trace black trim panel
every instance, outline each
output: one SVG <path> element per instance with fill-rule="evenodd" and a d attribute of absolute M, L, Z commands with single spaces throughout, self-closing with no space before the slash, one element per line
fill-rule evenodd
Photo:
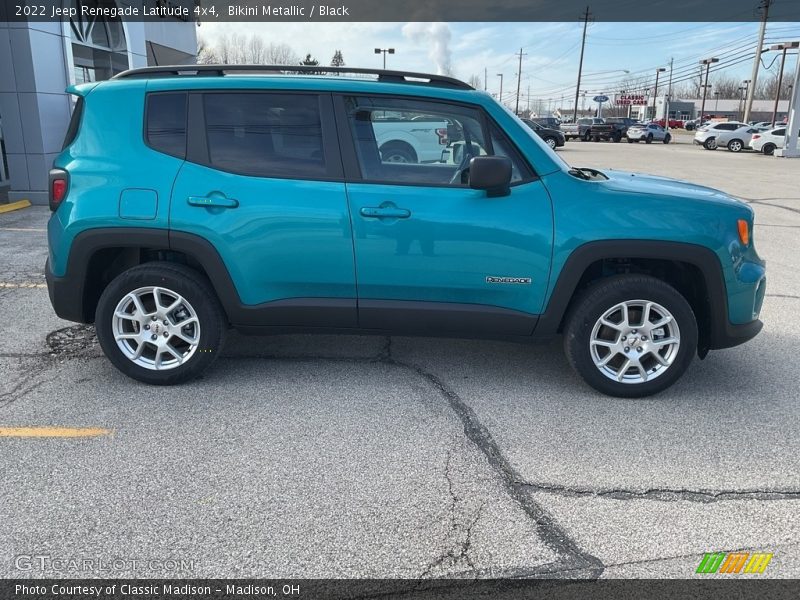
<path fill-rule="evenodd" d="M 709 349 L 718 349 L 731 347 L 749 340 L 759 332 L 763 324 L 757 320 L 745 325 L 734 325 L 729 322 L 727 292 L 721 265 L 718 256 L 707 247 L 689 243 L 646 240 L 611 240 L 586 243 L 574 250 L 567 260 L 554 287 L 546 309 L 540 318 L 534 332 L 536 336 L 551 336 L 557 333 L 580 279 L 588 267 L 598 260 L 616 258 L 672 260 L 689 264 L 698 268 L 704 276 L 710 309 L 710 324 Z"/>
<path fill-rule="evenodd" d="M 397 331 L 410 334 L 417 333 L 422 335 L 451 334 L 456 336 L 502 338 L 510 336 L 530 336 L 536 324 L 538 317 L 527 313 L 498 307 L 472 304 L 437 302 L 358 299 L 359 327 L 371 330 Z"/>

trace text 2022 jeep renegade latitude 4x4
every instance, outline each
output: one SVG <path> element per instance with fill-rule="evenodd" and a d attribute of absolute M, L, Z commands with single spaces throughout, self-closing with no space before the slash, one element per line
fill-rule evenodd
<path fill-rule="evenodd" d="M 49 258 L 46 269 L 50 298 L 59 317 L 95 325 L 100 344 L 111 362 L 125 374 L 149 384 L 173 384 L 203 373 L 218 354 L 228 327 L 250 333 L 323 332 L 440 335 L 528 340 L 562 333 L 568 361 L 589 385 L 609 395 L 635 397 L 657 393 L 678 380 L 696 353 L 734 346 L 755 336 L 763 326 L 758 318 L 765 290 L 765 266 L 752 245 L 753 211 L 747 205 L 717 190 L 664 178 L 568 166 L 521 121 L 487 94 L 451 78 L 386 71 L 371 72 L 378 77 L 354 78 L 280 73 L 281 67 L 155 67 L 124 72 L 109 81 L 71 87 L 77 102 L 63 152 L 56 158 L 50 178 Z M 375 132 L 386 119 L 422 121 L 443 149 L 441 160 L 395 161 L 381 155 Z M 432 118 L 447 127 L 429 128 Z"/>

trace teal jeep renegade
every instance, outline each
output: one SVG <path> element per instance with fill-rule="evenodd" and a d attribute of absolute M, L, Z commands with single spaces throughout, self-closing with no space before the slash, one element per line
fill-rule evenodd
<path fill-rule="evenodd" d="M 606 394 L 638 398 L 664 390 L 681 376 L 695 356 L 748 341 L 763 327 L 758 318 L 765 291 L 765 266 L 753 246 L 753 210 L 721 191 L 659 177 L 568 166 L 519 119 L 485 93 L 448 77 L 389 71 L 292 67 L 232 66 L 135 68 L 106 81 L 69 88 L 77 98 L 65 145 L 50 174 L 49 256 L 46 271 L 51 301 L 59 317 L 95 325 L 101 347 L 114 365 L 128 376 L 150 384 L 174 384 L 204 373 L 218 354 L 229 327 L 248 333 L 326 332 L 498 338 L 525 341 L 562 334 L 568 361 L 589 385 Z"/>

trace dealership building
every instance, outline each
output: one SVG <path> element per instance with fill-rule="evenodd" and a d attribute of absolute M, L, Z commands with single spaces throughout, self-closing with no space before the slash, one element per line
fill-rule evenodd
<path fill-rule="evenodd" d="M 0 14 L 0 203 L 27 199 L 36 204 L 47 204 L 48 173 L 54 159 L 61 150 L 74 100 L 65 90 L 69 85 L 106 79 L 129 68 L 170 64 L 193 64 L 196 58 L 196 24 L 171 17 L 145 22 L 124 22 L 118 19 L 84 20 L 78 17 L 62 22 L 10 22 L 7 15 Z M 64 0 L 66 4 L 136 5 L 138 0 Z M 4 1 L 0 6 L 0 13 L 9 7 Z"/>

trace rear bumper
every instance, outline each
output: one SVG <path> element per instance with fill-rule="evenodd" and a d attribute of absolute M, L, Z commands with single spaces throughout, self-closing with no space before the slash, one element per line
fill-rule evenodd
<path fill-rule="evenodd" d="M 48 259 L 45 265 L 45 276 L 47 284 L 50 301 L 56 314 L 63 319 L 71 321 L 84 323 L 88 321 L 82 311 L 83 305 L 83 292 L 82 285 L 76 282 L 74 278 L 66 277 L 57 277 L 53 275 Z"/>

